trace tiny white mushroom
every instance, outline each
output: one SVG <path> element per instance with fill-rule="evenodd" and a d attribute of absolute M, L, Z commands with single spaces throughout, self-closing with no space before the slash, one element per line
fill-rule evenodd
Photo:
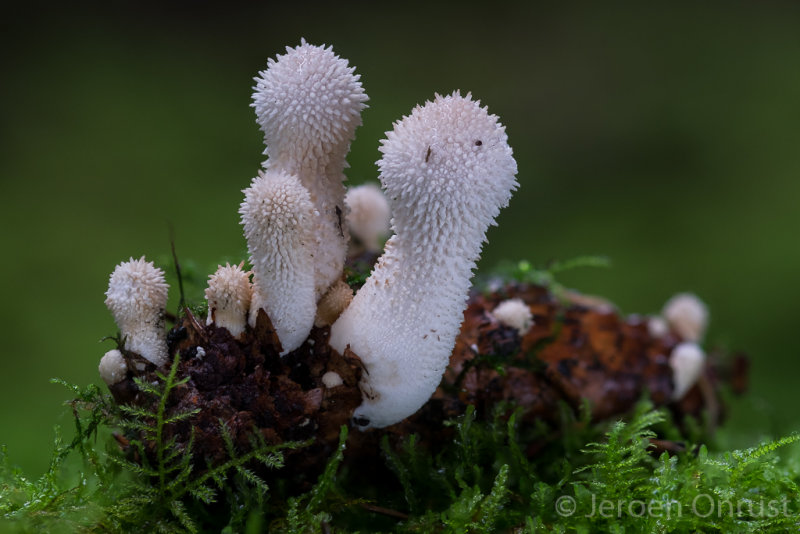
<path fill-rule="evenodd" d="M 332 327 L 330 345 L 341 353 L 348 345 L 362 359 L 367 371 L 361 383 L 364 401 L 354 412 L 353 420 L 361 428 L 384 427 L 400 421 L 417 411 L 430 397 L 440 382 L 462 322 L 473 270 L 488 228 L 505 205 L 516 187 L 516 164 L 503 126 L 477 102 L 456 92 L 415 108 L 410 115 L 397 122 L 380 149 L 384 155 L 379 163 L 381 181 L 391 208 L 394 233 L 372 273 L 352 302 Z"/>
<path fill-rule="evenodd" d="M 521 336 L 525 334 L 530 328 L 533 323 L 533 316 L 528 305 L 518 298 L 512 298 L 504 301 L 498 304 L 491 313 L 502 325 L 516 329 Z"/>
<path fill-rule="evenodd" d="M 265 165 L 267 169 L 284 171 L 296 175 L 309 193 L 316 212 L 313 222 L 317 299 L 341 276 L 345 260 L 348 234 L 345 224 L 344 186 L 346 157 L 357 127 L 362 124 L 361 113 L 368 98 L 357 75 L 347 61 L 336 55 L 330 47 L 314 46 L 301 39 L 301 44 L 295 48 L 287 48 L 286 53 L 268 61 L 268 68 L 255 79 L 253 102 L 259 124 L 264 134 L 268 159 Z"/>
<path fill-rule="evenodd" d="M 321 379 L 325 387 L 330 389 L 331 388 L 339 386 L 343 384 L 343 381 L 341 377 L 338 373 L 330 371 L 324 374 Z"/>
<path fill-rule="evenodd" d="M 667 322 L 663 317 L 657 316 L 653 316 L 648 319 L 647 326 L 649 334 L 653 337 L 658 338 L 662 338 L 669 333 L 669 326 Z"/>
<path fill-rule="evenodd" d="M 143 257 L 137 260 L 131 259 L 118 265 L 110 276 L 109 285 L 106 296 L 105 304 L 112 313 L 124 339 L 124 349 L 137 353 L 159 367 L 168 361 L 164 316 L 167 300 L 168 286 L 165 281 L 164 273 Z"/>
<path fill-rule="evenodd" d="M 703 339 L 708 325 L 709 315 L 707 307 L 696 295 L 689 293 L 680 293 L 670 298 L 664 307 L 662 314 L 672 329 L 686 341 L 699 342 Z"/>
<path fill-rule="evenodd" d="M 295 176 L 281 171 L 270 170 L 259 174 L 245 191 L 245 199 L 241 205 L 240 212 L 253 268 L 253 289 L 250 309 L 249 322 L 254 328 L 259 309 L 264 309 L 272 322 L 285 354 L 299 347 L 307 337 L 313 325 L 316 308 L 313 256 L 308 246 L 312 244 L 311 221 L 313 209 L 308 192 Z"/>
<path fill-rule="evenodd" d="M 705 353 L 696 343 L 690 342 L 685 342 L 677 345 L 673 350 L 670 356 L 669 362 L 673 372 L 673 381 L 674 385 L 673 396 L 674 401 L 682 398 L 697 381 L 701 375 L 705 364 L 706 357 Z"/>
<path fill-rule="evenodd" d="M 235 337 L 240 337 L 245 329 L 251 298 L 252 291 L 248 272 L 243 271 L 241 264 L 233 266 L 227 263 L 225 267 L 219 266 L 215 273 L 209 276 L 208 287 L 205 291 L 205 296 L 208 303 L 208 311 L 207 324 L 215 324 L 220 327 L 225 328 Z"/>
<path fill-rule="evenodd" d="M 345 200 L 348 211 L 346 219 L 351 235 L 357 239 L 368 251 L 377 252 L 381 251 L 381 240 L 388 236 L 390 229 L 390 209 L 387 200 L 378 186 L 371 184 L 365 184 L 348 189 Z"/>
<path fill-rule="evenodd" d="M 102 379 L 110 386 L 122 381 L 125 377 L 127 372 L 127 365 L 123 355 L 117 348 L 109 351 L 101 358 L 98 369 Z"/>
<path fill-rule="evenodd" d="M 320 327 L 328 326 L 334 323 L 351 302 L 353 298 L 353 292 L 349 285 L 345 282 L 340 280 L 333 285 L 318 303 L 315 320 L 315 326 Z"/>

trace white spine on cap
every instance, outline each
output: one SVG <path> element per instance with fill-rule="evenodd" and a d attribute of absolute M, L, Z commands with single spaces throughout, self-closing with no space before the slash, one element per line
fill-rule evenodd
<path fill-rule="evenodd" d="M 321 297 L 331 284 L 341 276 L 345 260 L 348 234 L 345 224 L 344 185 L 345 159 L 357 127 L 361 125 L 361 113 L 368 98 L 353 67 L 334 53 L 330 47 L 313 46 L 303 40 L 297 48 L 288 48 L 286 53 L 268 61 L 268 68 L 255 79 L 253 102 L 259 124 L 264 134 L 267 158 L 266 168 L 295 174 L 308 191 L 315 210 L 313 221 L 316 298 Z"/>
<path fill-rule="evenodd" d="M 682 398 L 697 381 L 702 373 L 706 358 L 705 352 L 696 343 L 690 342 L 685 342 L 677 345 L 673 350 L 670 356 L 669 362 L 673 372 L 673 382 L 674 386 L 673 395 L 673 400 L 678 400 Z"/>
<path fill-rule="evenodd" d="M 387 201 L 379 187 L 373 184 L 365 184 L 348 189 L 345 199 L 345 203 L 348 209 L 346 220 L 351 235 L 358 239 L 368 251 L 379 252 L 381 247 L 381 240 L 389 234 L 390 228 L 390 209 Z"/>
<path fill-rule="evenodd" d="M 271 170 L 259 174 L 245 191 L 245 199 L 239 208 L 253 268 L 253 288 L 249 320 L 250 326 L 255 326 L 258 310 L 263 309 L 270 318 L 278 336 L 285 354 L 297 348 L 305 341 L 312 327 L 316 309 L 313 259 L 309 245 L 313 245 L 311 231 L 311 221 L 313 209 L 308 192 L 295 176 L 281 171 Z"/>
<path fill-rule="evenodd" d="M 477 102 L 456 92 L 415 108 L 410 115 L 395 124 L 381 148 L 384 157 L 378 162 L 382 183 L 391 208 L 394 234 L 387 243 L 386 249 L 367 281 L 332 328 L 330 344 L 340 353 L 348 346 L 364 361 L 367 372 L 362 380 L 363 402 L 354 412 L 354 422 L 362 428 L 389 426 L 416 412 L 434 392 L 446 367 L 462 321 L 472 274 L 488 229 L 517 186 L 514 176 L 517 169 L 503 126 Z"/>
<path fill-rule="evenodd" d="M 146 262 L 144 256 L 137 260 L 131 259 L 118 265 L 110 277 L 105 303 L 112 313 L 124 339 L 124 348 L 137 354 L 160 367 L 168 360 L 164 315 L 167 302 L 168 286 L 165 281 L 164 272 L 154 266 L 152 262 Z"/>
<path fill-rule="evenodd" d="M 227 263 L 225 267 L 219 266 L 215 273 L 209 276 L 208 287 L 205 291 L 205 296 L 208 303 L 208 311 L 207 324 L 215 324 L 220 327 L 225 328 L 235 337 L 240 337 L 245 329 L 251 298 L 252 289 L 249 279 L 249 273 L 242 270 L 242 265 L 231 266 Z"/>

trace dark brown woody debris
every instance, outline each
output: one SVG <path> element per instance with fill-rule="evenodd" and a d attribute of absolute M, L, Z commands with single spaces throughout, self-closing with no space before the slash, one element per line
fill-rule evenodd
<path fill-rule="evenodd" d="M 468 404 L 475 405 L 479 417 L 491 414 L 495 405 L 503 401 L 520 408 L 522 425 L 538 420 L 556 426 L 560 403 L 565 402 L 577 411 L 588 399 L 593 419 L 607 419 L 627 413 L 645 395 L 657 406 L 667 405 L 679 422 L 687 415 L 698 417 L 705 411 L 712 425 L 722 420 L 724 410 L 718 393 L 724 381 L 740 394 L 747 385 L 747 360 L 738 354 L 729 367 L 722 367 L 723 355 L 711 352 L 702 379 L 678 402 L 672 402 L 672 372 L 667 359 L 681 339 L 673 332 L 660 339 L 649 335 L 646 318 L 620 316 L 611 305 L 594 298 L 572 298 L 560 303 L 545 287 L 511 284 L 492 294 L 473 294 L 464 315 L 464 322 L 443 381 L 431 400 L 415 416 L 381 431 L 351 432 L 347 457 L 366 467 L 378 461 L 380 437 L 387 433 L 393 443 L 412 432 L 420 435 L 420 442 L 434 448 L 449 437 L 452 430 L 441 421 L 463 414 Z M 228 459 L 219 429 L 223 421 L 240 452 L 248 451 L 254 431 L 271 445 L 293 440 L 312 440 L 314 444 L 287 456 L 288 468 L 301 479 L 313 480 L 337 444 L 340 425 L 348 424 L 353 411 L 362 401 L 358 385 L 364 370 L 358 356 L 349 350 L 342 356 L 328 346 L 329 327 L 313 329 L 306 343 L 282 358 L 280 343 L 267 315 L 260 311 L 255 329 L 248 329 L 240 342 L 224 329 L 206 325 L 188 312 L 169 334 L 170 353 L 180 352 L 179 378 L 189 377 L 168 400 L 168 414 L 200 409 L 193 418 L 168 427 L 168 439 L 174 436 L 179 447 L 185 447 L 194 433 L 193 454 L 199 471 Z M 498 323 L 490 313 L 503 299 L 521 298 L 533 313 L 533 326 L 523 335 Z M 110 388 L 117 401 L 155 409 L 155 399 L 139 391 L 130 372 L 128 378 Z M 157 380 L 154 367 L 134 354 L 126 354 L 130 368 L 150 383 Z M 338 373 L 343 383 L 326 389 L 321 377 L 328 372 Z M 654 446 L 664 450 L 678 450 L 680 446 L 654 441 Z M 535 444 L 527 452 L 536 454 Z"/>

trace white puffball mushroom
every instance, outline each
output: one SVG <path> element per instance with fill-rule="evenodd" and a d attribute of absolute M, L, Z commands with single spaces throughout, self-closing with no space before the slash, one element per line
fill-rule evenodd
<path fill-rule="evenodd" d="M 321 378 L 323 385 L 327 388 L 333 388 L 342 385 L 343 381 L 341 377 L 338 373 L 330 371 L 332 372 L 326 372 Z"/>
<path fill-rule="evenodd" d="M 521 337 L 529 330 L 533 323 L 533 316 L 528 305 L 518 298 L 512 298 L 504 301 L 498 304 L 491 313 L 502 325 L 516 329 Z"/>
<path fill-rule="evenodd" d="M 249 320 L 250 325 L 255 327 L 258 310 L 263 309 L 269 317 L 281 343 L 284 354 L 298 348 L 309 335 L 315 316 L 316 304 L 312 250 L 308 247 L 313 243 L 312 230 L 313 207 L 308 193 L 296 176 L 281 171 L 269 170 L 260 173 L 244 191 L 245 198 L 240 208 L 241 219 L 253 267 L 253 286 Z"/>
<path fill-rule="evenodd" d="M 258 123 L 264 134 L 268 159 L 265 165 L 267 169 L 284 171 L 296 175 L 309 193 L 316 212 L 313 222 L 317 299 L 341 276 L 346 255 L 348 232 L 345 226 L 344 179 L 343 170 L 347 167 L 346 158 L 357 127 L 362 124 L 361 113 L 368 98 L 353 67 L 333 52 L 331 47 L 314 46 L 301 39 L 301 44 L 294 48 L 287 47 L 286 53 L 268 61 L 268 67 L 255 78 L 253 101 Z"/>
<path fill-rule="evenodd" d="M 124 349 L 138 354 L 157 366 L 161 366 L 168 361 L 166 334 L 164 326 L 164 316 L 167 300 L 168 286 L 165 281 L 164 272 L 154 266 L 152 262 L 146 262 L 144 256 L 137 260 L 131 259 L 118 265 L 110 277 L 105 303 L 111 312 L 124 339 Z"/>
<path fill-rule="evenodd" d="M 208 286 L 204 293 L 208 304 L 208 315 L 206 324 L 213 324 L 226 329 L 235 337 L 239 338 L 245 330 L 248 312 L 250 307 L 252 289 L 249 277 L 250 273 L 242 270 L 243 264 L 232 266 L 227 263 L 225 267 L 219 266 L 215 273 L 209 276 Z"/>
<path fill-rule="evenodd" d="M 122 353 L 118 349 L 114 349 L 107 352 L 101 359 L 98 368 L 99 373 L 107 385 L 111 386 L 121 381 L 125 378 L 127 371 L 127 365 Z"/>
<path fill-rule="evenodd" d="M 349 346 L 361 359 L 367 370 L 361 382 L 363 402 L 354 412 L 353 421 L 359 428 L 383 427 L 396 423 L 416 412 L 431 396 L 441 380 L 462 322 L 473 270 L 489 227 L 518 185 L 514 177 L 517 169 L 503 125 L 469 95 L 463 96 L 456 92 L 415 108 L 412 113 L 396 123 L 381 146 L 380 178 L 391 209 L 394 233 L 370 276 L 332 328 L 330 345 L 341 353 Z"/>
<path fill-rule="evenodd" d="M 707 307 L 696 295 L 689 293 L 680 293 L 669 299 L 665 305 L 662 314 L 672 329 L 686 341 L 699 342 L 703 339 L 708 325 L 709 314 Z"/>
<path fill-rule="evenodd" d="M 345 198 L 345 203 L 348 209 L 346 220 L 351 236 L 355 237 L 368 251 L 377 252 L 381 251 L 381 242 L 390 232 L 390 209 L 387 200 L 379 187 L 373 184 L 365 184 L 348 189 Z"/>
<path fill-rule="evenodd" d="M 353 292 L 349 285 L 344 281 L 340 280 L 333 285 L 317 304 L 317 308 L 315 320 L 315 326 L 320 327 L 328 326 L 334 323 L 351 302 L 353 298 Z"/>
<path fill-rule="evenodd" d="M 682 398 L 697 381 L 702 374 L 705 363 L 706 357 L 705 353 L 700 346 L 692 342 L 685 342 L 677 345 L 673 350 L 668 361 L 673 371 L 673 381 L 674 385 L 673 396 L 674 401 Z"/>
<path fill-rule="evenodd" d="M 658 338 L 662 338 L 669 333 L 669 326 L 667 322 L 663 317 L 658 316 L 654 316 L 649 318 L 647 323 L 648 333 L 653 337 Z"/>

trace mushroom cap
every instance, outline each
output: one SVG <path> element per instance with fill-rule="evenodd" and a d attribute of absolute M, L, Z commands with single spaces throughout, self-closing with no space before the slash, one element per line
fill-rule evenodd
<path fill-rule="evenodd" d="M 349 188 L 345 197 L 345 203 L 349 210 L 346 219 L 351 234 L 355 237 L 369 250 L 376 252 L 380 250 L 380 239 L 388 235 L 390 231 L 390 209 L 386 198 L 378 186 L 371 184 L 365 184 Z"/>
<path fill-rule="evenodd" d="M 673 371 L 673 380 L 674 386 L 673 395 L 673 399 L 677 400 L 683 397 L 697 381 L 702 373 L 706 358 L 705 353 L 701 347 L 695 343 L 691 342 L 685 342 L 677 345 L 673 350 L 669 359 L 669 363 Z"/>
<path fill-rule="evenodd" d="M 491 313 L 503 325 L 516 329 L 521 336 L 524 335 L 533 323 L 533 316 L 528 305 L 523 302 L 520 298 L 512 298 L 504 301 L 498 304 Z"/>
<path fill-rule="evenodd" d="M 668 321 L 670 327 L 674 330 L 686 341 L 698 342 L 702 340 L 705 335 L 709 319 L 708 307 L 695 295 L 691 293 L 681 293 L 675 295 L 667 301 L 662 312 L 663 317 Z"/>
<path fill-rule="evenodd" d="M 168 290 L 163 270 L 156 268 L 152 262 L 147 262 L 143 256 L 137 260 L 131 259 L 127 262 L 120 263 L 111 274 L 105 302 L 117 321 L 118 326 L 122 327 L 119 319 L 125 321 L 130 318 L 139 318 L 143 313 L 166 309 Z"/>
<path fill-rule="evenodd" d="M 300 161 L 325 159 L 329 153 L 339 150 L 343 145 L 348 146 L 354 135 L 355 129 L 362 123 L 360 113 L 366 106 L 367 97 L 360 82 L 360 76 L 354 73 L 354 67 L 349 67 L 347 60 L 341 58 L 332 51 L 332 47 L 314 46 L 302 39 L 300 45 L 294 48 L 286 47 L 286 53 L 268 61 L 268 67 L 255 78 L 253 101 L 258 123 L 264 134 L 268 154 L 270 158 Z"/>
<path fill-rule="evenodd" d="M 114 349 L 107 352 L 101 359 L 98 368 L 101 377 L 109 386 L 117 383 L 121 381 L 125 378 L 127 371 L 127 365 L 122 353 L 118 349 Z"/>
<path fill-rule="evenodd" d="M 500 209 L 508 204 L 512 191 L 518 187 L 515 177 L 517 168 L 504 128 L 496 116 L 491 114 L 468 94 L 464 97 L 458 91 L 446 96 L 436 95 L 434 101 L 415 108 L 410 115 L 395 123 L 394 130 L 389 132 L 380 149 L 384 156 L 378 162 L 382 181 L 392 212 L 392 225 L 396 234 L 404 234 L 406 229 L 424 234 L 433 231 L 451 231 L 450 226 L 472 226 L 484 234 L 486 226 L 493 223 Z M 429 222 L 433 217 L 437 222 L 440 229 L 432 228 Z M 464 234 L 457 228 L 452 228 L 453 234 Z M 429 217 L 421 217 L 420 213 L 430 213 Z"/>
<path fill-rule="evenodd" d="M 341 314 L 353 300 L 353 292 L 350 286 L 345 282 L 340 280 L 334 284 L 318 302 L 315 321 L 315 326 L 319 327 L 328 326 L 334 323 Z"/>
<path fill-rule="evenodd" d="M 207 324 L 215 323 L 220 326 L 228 329 L 233 336 L 238 336 L 244 331 L 247 314 L 250 306 L 252 289 L 249 278 L 250 274 L 242 269 L 242 264 L 232 266 L 228 263 L 224 266 L 219 266 L 215 273 L 209 276 L 209 280 L 205 295 L 209 307 Z"/>

